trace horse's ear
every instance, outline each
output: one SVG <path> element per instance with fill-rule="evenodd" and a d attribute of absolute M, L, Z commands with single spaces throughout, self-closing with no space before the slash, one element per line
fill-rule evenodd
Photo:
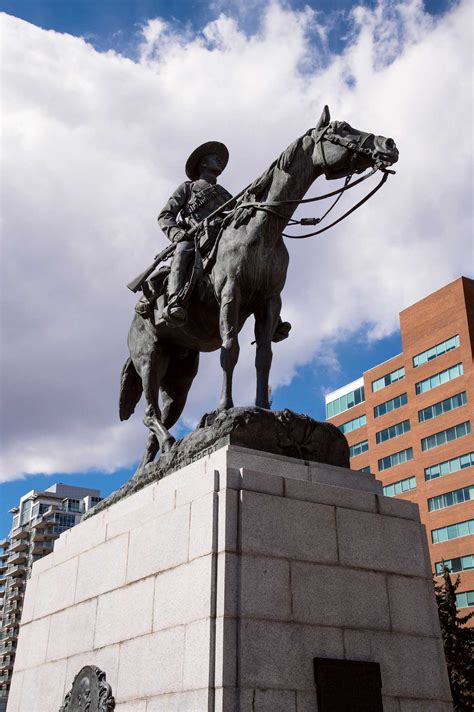
<path fill-rule="evenodd" d="M 317 131 L 322 129 L 329 124 L 330 120 L 330 115 L 329 106 L 325 105 L 320 118 L 316 127 Z"/>

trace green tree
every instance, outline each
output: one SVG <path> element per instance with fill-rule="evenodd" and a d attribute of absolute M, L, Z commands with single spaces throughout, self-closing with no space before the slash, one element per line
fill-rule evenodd
<path fill-rule="evenodd" d="M 446 659 L 455 712 L 472 712 L 474 708 L 474 629 L 466 627 L 466 623 L 474 616 L 474 611 L 464 616 L 459 616 L 456 604 L 456 591 L 460 583 L 460 576 L 453 584 L 448 567 L 444 566 L 442 576 L 442 583 L 435 585 L 436 596 Z"/>

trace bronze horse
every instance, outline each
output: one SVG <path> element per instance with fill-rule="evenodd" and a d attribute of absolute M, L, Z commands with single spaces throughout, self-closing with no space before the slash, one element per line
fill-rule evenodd
<path fill-rule="evenodd" d="M 356 130 L 344 122 L 330 121 L 329 109 L 325 107 L 317 126 L 292 143 L 262 176 L 251 184 L 230 215 L 225 218 L 209 279 L 215 296 L 206 299 L 195 288 L 188 306 L 188 322 L 180 328 L 172 328 L 165 324 L 156 326 L 148 319 L 135 314 L 128 336 L 130 357 L 123 367 L 120 402 L 120 419 L 125 420 L 131 416 L 143 392 L 147 403 L 143 422 L 150 430 L 147 446 L 138 471 L 154 459 L 158 451 L 167 452 L 175 440 L 168 430 L 176 423 L 184 408 L 189 390 L 198 369 L 199 353 L 221 349 L 220 361 L 223 373 L 223 382 L 219 410 L 232 408 L 232 377 L 239 355 L 238 335 L 247 318 L 253 313 L 255 320 L 256 359 L 256 406 L 269 409 L 269 376 L 272 359 L 272 340 L 281 310 L 281 295 L 286 279 L 289 257 L 282 235 L 298 204 L 316 178 L 323 174 L 330 180 L 362 172 L 371 167 L 391 165 L 398 160 L 398 151 L 393 140 Z M 254 209 L 249 203 L 278 202 L 278 209 Z M 163 403 L 160 411 L 159 395 Z"/>

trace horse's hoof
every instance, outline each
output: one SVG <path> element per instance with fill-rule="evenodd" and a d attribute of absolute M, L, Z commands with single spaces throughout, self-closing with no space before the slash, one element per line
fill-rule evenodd
<path fill-rule="evenodd" d="M 163 443 L 161 447 L 161 451 L 163 455 L 170 451 L 176 440 L 175 438 L 171 436 L 171 437 L 166 439 Z"/>

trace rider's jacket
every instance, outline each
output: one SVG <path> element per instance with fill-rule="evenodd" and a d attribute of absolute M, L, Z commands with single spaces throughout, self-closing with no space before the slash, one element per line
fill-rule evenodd
<path fill-rule="evenodd" d="M 172 195 L 158 216 L 158 224 L 170 241 L 177 242 L 183 239 L 184 232 L 203 220 L 221 205 L 231 199 L 232 195 L 220 185 L 210 183 L 202 179 L 195 181 L 187 181 L 181 184 Z"/>

